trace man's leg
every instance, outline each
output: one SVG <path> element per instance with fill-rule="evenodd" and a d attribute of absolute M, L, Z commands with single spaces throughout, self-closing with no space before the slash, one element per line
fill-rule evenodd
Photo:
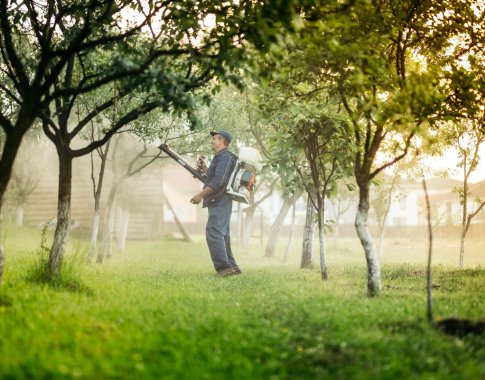
<path fill-rule="evenodd" d="M 232 214 L 232 201 L 231 203 L 231 210 L 228 222 L 227 224 L 227 228 L 224 235 L 225 244 L 228 261 L 230 264 L 236 271 L 239 275 L 241 271 L 233 255 L 232 248 L 231 248 L 230 227 L 230 217 Z"/>
<path fill-rule="evenodd" d="M 231 267 L 226 249 L 225 235 L 228 229 L 228 227 L 232 210 L 232 200 L 228 197 L 224 198 L 215 205 L 208 208 L 208 220 L 206 228 L 206 238 L 211 257 L 216 271 L 220 271 Z M 232 257 L 232 252 L 230 252 L 230 253 Z"/>
<path fill-rule="evenodd" d="M 230 234 L 230 228 L 228 228 L 224 237 L 226 250 L 228 261 L 230 264 L 236 271 L 241 272 L 236 262 L 232 252 Z"/>

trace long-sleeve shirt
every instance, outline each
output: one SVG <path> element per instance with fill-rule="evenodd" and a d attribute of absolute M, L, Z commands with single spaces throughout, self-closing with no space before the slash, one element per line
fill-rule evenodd
<path fill-rule="evenodd" d="M 230 177 L 236 165 L 237 157 L 226 148 L 220 151 L 215 155 L 208 168 L 207 177 L 203 188 L 211 187 L 214 190 L 212 194 L 203 199 L 203 207 L 207 207 L 214 204 L 225 195 L 227 185 Z"/>

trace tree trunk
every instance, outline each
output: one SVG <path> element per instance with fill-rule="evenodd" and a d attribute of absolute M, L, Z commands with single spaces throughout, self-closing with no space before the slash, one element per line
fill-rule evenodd
<path fill-rule="evenodd" d="M 113 241 L 115 230 L 115 217 L 113 214 L 113 209 L 111 209 L 111 213 L 108 220 L 108 224 L 107 243 L 107 252 L 106 257 L 111 258 L 113 254 Z M 120 219 L 121 217 L 121 207 L 117 207 L 116 210 L 116 218 Z"/>
<path fill-rule="evenodd" d="M 463 166 L 464 174 L 462 208 L 462 224 L 460 242 L 460 246 L 459 269 L 463 269 L 464 260 L 465 240 L 467 225 L 468 193 L 467 170 L 467 162 L 465 157 Z"/>
<path fill-rule="evenodd" d="M 328 273 L 326 263 L 325 251 L 324 230 L 324 206 L 323 204 L 324 198 L 321 205 L 318 205 L 319 209 L 318 214 L 318 218 L 319 240 L 319 254 L 320 262 L 321 276 L 324 281 L 328 280 Z"/>
<path fill-rule="evenodd" d="M 369 207 L 369 183 L 367 182 L 363 184 L 359 184 L 359 202 L 355 222 L 356 231 L 365 252 L 367 264 L 368 278 L 368 296 L 376 296 L 380 293 L 381 287 L 381 280 L 380 265 L 376 248 L 367 226 Z"/>
<path fill-rule="evenodd" d="M 4 250 L 2 245 L 0 243 L 0 286 L 2 283 L 3 278 L 4 262 Z"/>
<path fill-rule="evenodd" d="M 19 205 L 16 209 L 16 226 L 23 226 L 24 213 L 24 209 L 23 205 Z"/>
<path fill-rule="evenodd" d="M 380 230 L 379 246 L 378 255 L 380 261 L 382 259 L 384 244 L 384 240 L 385 230 L 383 226 Z"/>
<path fill-rule="evenodd" d="M 315 210 L 313 204 L 311 200 L 310 195 L 308 195 L 307 204 L 305 224 L 304 228 L 302 249 L 301 266 L 302 269 L 312 269 L 313 266 L 312 261 L 312 257 L 314 234 L 315 227 L 314 214 Z"/>
<path fill-rule="evenodd" d="M 101 198 L 103 187 L 104 177 L 106 165 L 109 149 L 111 142 L 111 138 L 106 144 L 104 151 L 101 151 L 101 163 L 98 175 L 98 183 L 96 188 L 96 183 L 94 177 L 94 164 L 91 151 L 92 167 L 91 165 L 92 173 L 93 188 L 94 194 L 94 212 L 93 225 L 90 248 L 88 256 L 88 262 L 91 263 L 95 253 L 98 238 L 100 217 L 100 210 Z"/>
<path fill-rule="evenodd" d="M 2 155 L 0 161 L 0 212 L 3 204 L 4 195 L 7 189 L 10 180 L 15 159 L 23 137 L 23 133 L 8 133 L 6 136 L 5 143 L 3 147 Z"/>
<path fill-rule="evenodd" d="M 107 203 L 106 208 L 103 226 L 103 234 L 97 257 L 96 262 L 100 264 L 104 261 L 105 252 L 108 245 L 111 233 L 110 232 L 110 225 L 111 221 L 113 212 L 113 206 L 116 193 L 113 186 L 110 192 Z"/>
<path fill-rule="evenodd" d="M 17 114 L 17 121 L 14 127 L 7 130 L 5 126 L 3 129 L 5 136 L 5 141 L 2 145 L 2 150 L 0 160 L 0 220 L 1 218 L 2 208 L 5 194 L 10 180 L 15 159 L 25 133 L 31 128 L 36 116 L 36 112 L 38 108 L 38 104 L 34 99 L 41 99 L 36 92 L 31 91 L 24 100 L 23 105 Z M 4 250 L 1 239 L 4 237 L 0 232 L 0 285 L 2 280 L 4 260 Z"/>
<path fill-rule="evenodd" d="M 270 230 L 267 244 L 265 253 L 265 257 L 274 257 L 275 253 L 275 249 L 278 238 L 281 228 L 290 208 L 295 201 L 298 196 L 296 194 L 291 197 L 284 199 L 283 204 Z"/>
<path fill-rule="evenodd" d="M 431 213 L 428 194 L 426 185 L 426 181 L 423 179 L 422 183 L 424 192 L 425 194 L 427 223 L 428 227 L 428 236 L 429 246 L 428 250 L 427 273 L 427 315 L 428 321 L 431 325 L 433 323 L 432 288 L 432 248 L 433 240 L 431 218 Z"/>
<path fill-rule="evenodd" d="M 61 271 L 63 257 L 68 237 L 69 231 L 71 204 L 72 163 L 72 159 L 68 154 L 58 151 L 59 157 L 59 174 L 58 197 L 57 223 L 52 246 L 49 258 L 48 267 L 48 276 L 51 280 L 55 280 L 59 278 Z"/>
<path fill-rule="evenodd" d="M 120 232 L 117 236 L 117 248 L 119 252 L 124 252 L 126 247 L 126 243 L 128 227 L 129 223 L 129 216 L 130 214 L 128 209 L 122 209 L 122 215 L 120 228 Z"/>
<path fill-rule="evenodd" d="M 1 215 L 4 197 L 8 184 L 10 180 L 15 159 L 24 133 L 14 133 L 6 134 L 5 144 L 4 142 L 2 153 L 0 160 L 0 219 Z M 0 286 L 2 281 L 4 264 L 4 250 L 1 239 L 0 241 Z M 3 236 L 0 229 L 0 240 Z M 17 130 L 20 130 L 17 125 Z"/>
<path fill-rule="evenodd" d="M 283 260 L 284 264 L 287 261 L 292 244 L 296 227 L 296 201 L 293 205 L 292 210 L 292 220 L 290 234 L 288 241 L 288 242 L 284 255 Z"/>
<path fill-rule="evenodd" d="M 93 258 L 95 253 L 99 228 L 100 218 L 99 209 L 95 208 L 93 222 L 93 227 L 92 231 L 90 247 L 88 257 L 88 263 L 92 263 Z"/>

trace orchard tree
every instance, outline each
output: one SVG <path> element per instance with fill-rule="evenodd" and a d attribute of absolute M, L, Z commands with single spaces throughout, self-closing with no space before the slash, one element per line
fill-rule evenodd
<path fill-rule="evenodd" d="M 298 97 L 298 93 L 302 90 L 308 91 L 315 85 L 310 74 L 305 76 L 306 82 L 302 83 L 302 76 L 286 71 L 282 67 L 282 71 L 276 70 L 278 74 L 272 77 L 261 100 L 262 111 L 270 121 L 271 125 L 274 130 L 269 145 L 269 160 L 288 188 L 298 195 L 298 189 L 305 189 L 313 206 L 309 211 L 313 209 L 317 211 L 317 221 L 319 233 L 320 251 L 320 266 L 322 279 L 326 280 L 328 276 L 325 254 L 324 239 L 325 217 L 325 201 L 334 188 L 334 181 L 348 175 L 348 164 L 351 152 L 345 135 L 346 129 L 346 123 L 339 114 L 335 103 L 323 92 L 315 93 L 311 96 Z M 298 54 L 287 57 L 280 65 L 288 68 L 288 61 L 291 61 L 289 67 L 296 67 L 298 73 L 298 64 L 302 65 Z M 280 78 L 279 72 L 284 72 Z M 327 103 L 323 102 L 326 97 Z"/>
<path fill-rule="evenodd" d="M 485 206 L 485 201 L 477 197 L 473 200 L 473 195 L 470 189 L 469 176 L 476 170 L 480 160 L 479 150 L 485 141 L 485 124 L 483 119 L 476 120 L 475 119 L 458 121 L 448 126 L 442 134 L 446 139 L 449 145 L 456 148 L 459 160 L 458 165 L 462 172 L 462 186 L 455 188 L 459 196 L 461 205 L 461 227 L 460 242 L 459 267 L 463 269 L 465 246 L 465 239 L 472 220 Z"/>
<path fill-rule="evenodd" d="M 266 193 L 259 198 L 259 203 L 270 197 L 276 189 L 283 196 L 283 202 L 271 226 L 269 233 L 265 251 L 265 257 L 272 257 L 275 255 L 276 245 L 285 219 L 290 209 L 294 205 L 301 195 L 303 188 L 295 180 L 297 172 L 277 163 L 281 160 L 287 162 L 293 152 L 286 150 L 286 142 L 280 141 L 283 146 L 280 152 L 284 150 L 285 157 L 276 155 L 272 147 L 275 143 L 277 138 L 276 121 L 280 104 L 274 102 L 267 90 L 261 87 L 261 83 L 251 81 L 247 87 L 244 96 L 244 103 L 247 109 L 248 121 L 248 130 L 255 145 L 259 150 L 263 159 L 263 169 L 260 182 L 265 182 L 270 185 L 265 187 Z M 289 239 L 288 245 L 292 238 L 291 233 Z"/>
<path fill-rule="evenodd" d="M 299 113 L 296 120 L 290 116 L 288 126 L 284 129 L 286 133 L 282 137 L 293 144 L 292 149 L 301 149 L 305 155 L 294 156 L 293 164 L 308 195 L 317 213 L 317 222 L 319 237 L 320 266 L 322 279 L 328 280 L 328 271 L 326 261 L 324 233 L 325 225 L 325 207 L 326 199 L 331 195 L 335 188 L 335 181 L 348 175 L 349 150 L 343 133 L 345 129 L 335 115 L 328 116 L 324 114 L 319 117 L 310 113 L 304 117 Z"/>

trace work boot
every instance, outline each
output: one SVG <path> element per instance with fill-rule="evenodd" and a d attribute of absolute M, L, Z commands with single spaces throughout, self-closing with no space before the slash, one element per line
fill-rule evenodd
<path fill-rule="evenodd" d="M 234 269 L 236 273 L 234 274 L 238 275 L 242 274 L 242 271 L 237 267 L 235 268 Z"/>
<path fill-rule="evenodd" d="M 234 275 L 238 274 L 237 273 L 235 269 L 231 267 L 227 268 L 225 268 L 218 271 L 217 272 L 217 276 L 220 277 L 226 277 Z"/>

